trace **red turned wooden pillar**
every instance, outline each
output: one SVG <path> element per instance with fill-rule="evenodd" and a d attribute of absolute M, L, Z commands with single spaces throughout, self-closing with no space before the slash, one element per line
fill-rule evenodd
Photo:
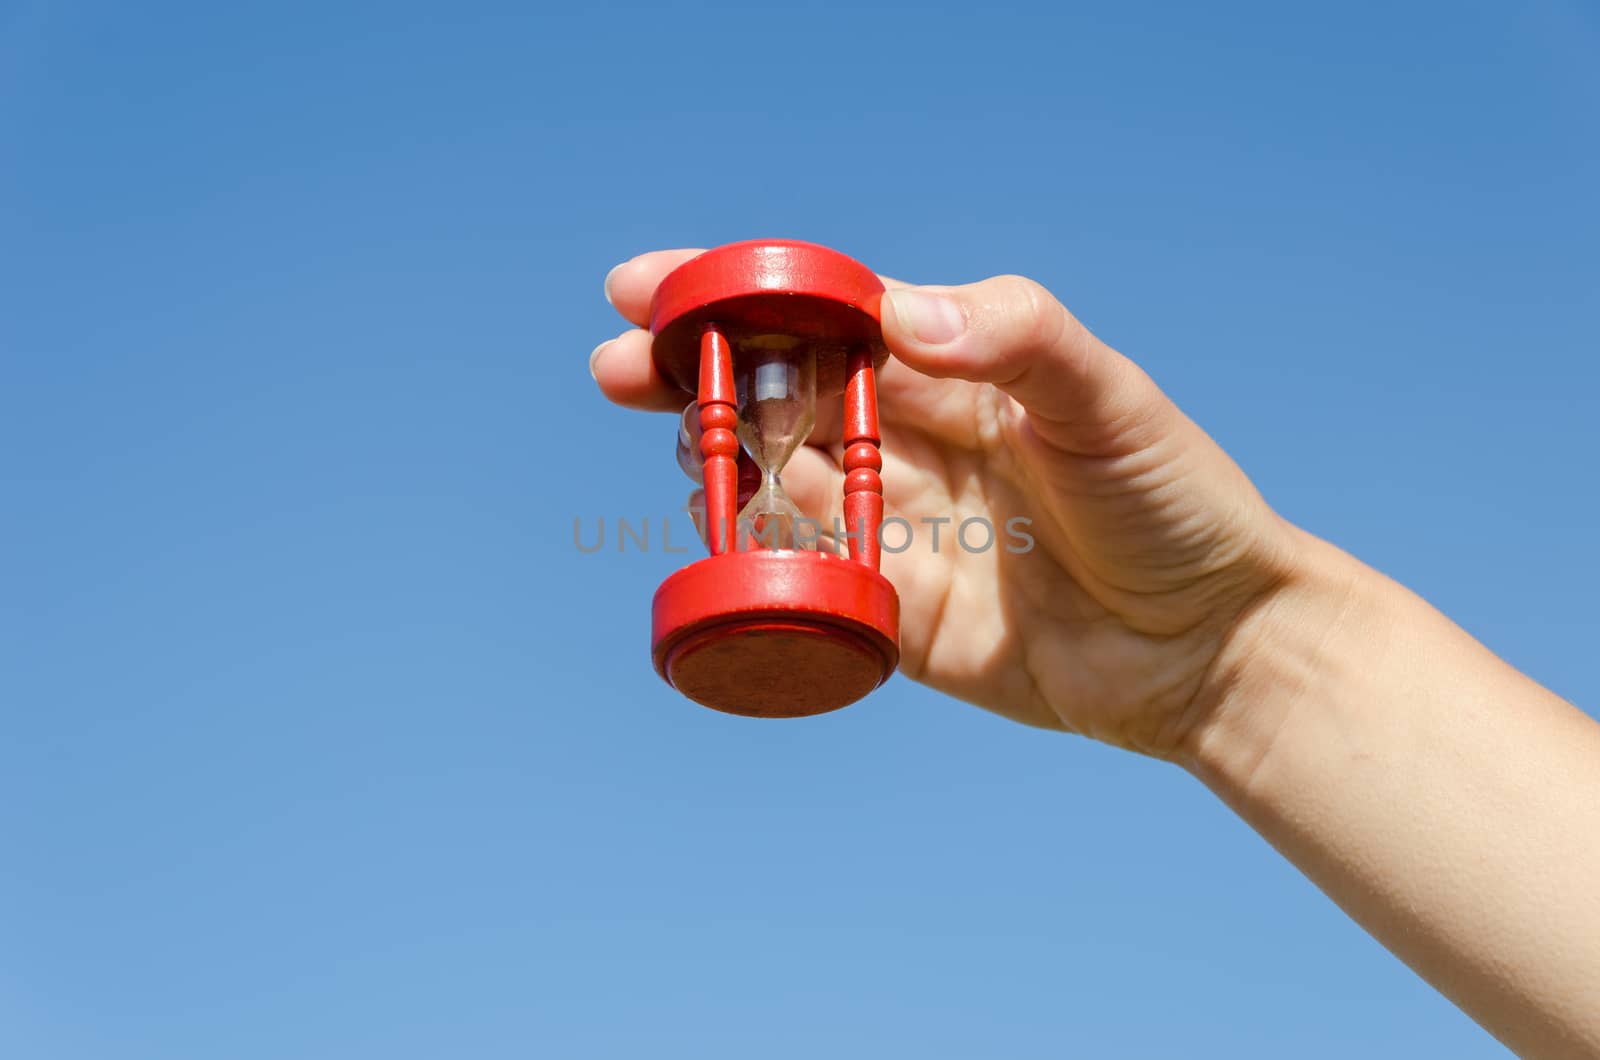
<path fill-rule="evenodd" d="M 705 497 L 707 539 L 710 552 L 714 557 L 730 550 L 734 542 L 738 494 L 738 458 L 740 447 L 736 434 L 737 420 L 736 397 L 730 345 L 715 324 L 707 323 L 701 335 L 698 392 L 701 433 L 700 447 L 703 458 L 703 484 Z"/>
<path fill-rule="evenodd" d="M 850 556 L 875 571 L 880 567 L 879 534 L 884 508 L 881 473 L 882 465 L 872 350 L 864 345 L 850 351 L 847 362 L 847 377 L 844 398 L 844 451 L 843 466 L 845 473 L 843 508 Z"/>

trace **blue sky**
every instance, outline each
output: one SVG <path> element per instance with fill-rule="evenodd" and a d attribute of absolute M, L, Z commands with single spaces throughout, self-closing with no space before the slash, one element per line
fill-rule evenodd
<path fill-rule="evenodd" d="M 854 709 L 797 724 L 731 720 L 676 699 L 648 666 L 648 599 L 678 557 L 574 550 L 572 518 L 660 516 L 682 500 L 669 420 L 610 409 L 591 387 L 586 353 L 620 327 L 599 292 L 609 266 L 642 250 L 777 235 L 824 241 L 900 278 L 951 283 L 1018 271 L 1045 281 L 1100 334 L 1135 357 L 1240 460 L 1280 511 L 1420 590 L 1512 662 L 1592 711 L 1600 699 L 1593 663 L 1600 311 L 1600 16 L 1583 3 L 959 5 L 124 4 L 26 0 L 0 6 L 0 1055 L 22 1057 L 1211 1056 L 1504 1055 L 1497 1045 L 1376 945 L 1193 781 L 1176 770 L 1086 742 L 1018 728 L 898 679 Z"/>

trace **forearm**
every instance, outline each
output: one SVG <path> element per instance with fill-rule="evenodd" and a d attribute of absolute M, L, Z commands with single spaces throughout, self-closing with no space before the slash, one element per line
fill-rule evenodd
<path fill-rule="evenodd" d="M 1600 725 L 1505 664 L 1415 595 L 1321 542 L 1304 538 L 1304 561 L 1285 586 L 1245 620 L 1220 660 L 1207 718 L 1190 747 L 1188 765 L 1201 779 L 1378 939 L 1508 1045 L 1529 1056 L 1600 1056 Z"/>

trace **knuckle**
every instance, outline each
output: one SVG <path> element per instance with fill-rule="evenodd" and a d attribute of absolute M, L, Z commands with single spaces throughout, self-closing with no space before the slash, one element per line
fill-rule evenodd
<path fill-rule="evenodd" d="M 996 300 L 1003 307 L 1009 336 L 1018 347 L 1033 351 L 1058 347 L 1069 332 L 1074 318 L 1047 288 L 1033 279 L 1018 275 L 1006 275 L 994 278 L 998 296 Z"/>

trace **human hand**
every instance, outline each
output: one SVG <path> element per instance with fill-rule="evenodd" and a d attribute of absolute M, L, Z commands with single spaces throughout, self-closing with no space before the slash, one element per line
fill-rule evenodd
<path fill-rule="evenodd" d="M 881 312 L 885 343 L 892 355 L 878 378 L 886 515 L 907 519 L 915 531 L 905 552 L 883 551 L 882 568 L 902 598 L 901 670 L 917 681 L 1025 723 L 1068 730 L 1162 758 L 1187 755 L 1230 673 L 1244 619 L 1295 569 L 1298 535 L 1269 509 L 1238 467 L 1129 360 L 1097 339 L 1042 287 L 1021 277 L 1003 276 L 959 287 L 913 287 L 889 281 Z M 646 325 L 651 295 L 667 273 L 699 251 L 667 250 L 636 256 L 607 276 L 607 296 L 634 328 L 596 348 L 590 367 L 607 398 L 632 408 L 679 412 L 687 398 L 655 373 Z M 812 438 L 782 471 L 785 489 L 824 528 L 843 518 L 839 411 L 821 404 Z M 968 519 L 983 519 L 995 538 L 986 550 L 968 550 L 955 535 Z M 1035 544 L 1025 551 L 1009 551 L 1005 527 L 1020 516 Z"/>

